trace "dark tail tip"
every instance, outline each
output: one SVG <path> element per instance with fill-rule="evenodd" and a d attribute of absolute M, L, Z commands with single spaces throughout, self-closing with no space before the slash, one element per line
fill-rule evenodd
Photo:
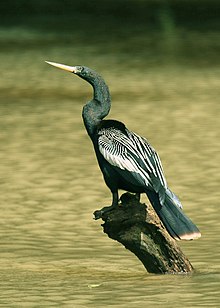
<path fill-rule="evenodd" d="M 147 192 L 148 197 L 158 215 L 165 227 L 168 232 L 174 239 L 179 240 L 191 240 L 196 239 L 201 237 L 201 233 L 197 227 L 184 213 L 180 207 L 176 205 L 176 204 L 170 196 L 170 194 L 165 194 L 165 199 L 163 204 L 161 205 L 158 194 L 151 192 Z"/>

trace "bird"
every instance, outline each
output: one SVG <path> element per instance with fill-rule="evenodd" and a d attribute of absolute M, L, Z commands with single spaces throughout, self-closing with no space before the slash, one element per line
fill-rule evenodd
<path fill-rule="evenodd" d="M 102 214 L 109 211 L 119 206 L 119 190 L 124 190 L 135 194 L 139 200 L 141 194 L 145 193 L 161 221 L 172 238 L 176 240 L 190 240 L 199 238 L 202 235 L 196 225 L 184 214 L 180 200 L 170 189 L 165 178 L 161 161 L 156 151 L 149 143 L 146 138 L 140 136 L 134 132 L 130 131 L 123 123 L 117 120 L 104 119 L 109 114 L 111 106 L 111 98 L 108 86 L 102 77 L 94 70 L 82 65 L 71 66 L 49 61 L 45 61 L 46 63 L 74 74 L 80 77 L 89 83 L 93 89 L 93 98 L 83 106 L 82 115 L 83 121 L 88 134 L 93 144 L 99 166 L 103 174 L 104 180 L 111 192 L 112 196 L 112 205 L 103 208 L 100 212 Z"/>

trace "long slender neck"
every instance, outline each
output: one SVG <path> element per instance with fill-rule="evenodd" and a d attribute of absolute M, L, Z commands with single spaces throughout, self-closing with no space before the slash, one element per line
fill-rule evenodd
<path fill-rule="evenodd" d="M 103 112 L 106 113 L 103 117 L 107 115 L 109 113 L 111 101 L 110 95 L 108 87 L 105 82 L 101 76 L 97 75 L 90 83 L 92 85 L 94 92 L 94 100 L 99 101 L 102 106 Z"/>
<path fill-rule="evenodd" d="M 104 117 L 107 116 L 110 110 L 111 104 L 111 100 L 109 91 L 108 87 L 102 77 L 97 74 L 96 72 L 92 71 L 90 71 L 90 73 L 86 78 L 83 76 L 84 79 L 89 82 L 92 86 L 94 91 L 93 95 L 93 99 L 84 106 L 83 111 L 83 118 L 85 126 L 90 137 L 93 135 L 97 126 Z"/>

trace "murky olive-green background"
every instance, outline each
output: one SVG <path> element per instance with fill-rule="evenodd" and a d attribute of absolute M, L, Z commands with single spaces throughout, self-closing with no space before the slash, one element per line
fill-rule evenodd
<path fill-rule="evenodd" d="M 83 13 L 83 7 L 69 14 L 68 8 L 55 14 L 44 14 L 42 5 L 40 11 L 30 16 L 27 10 L 23 16 L 13 11 L 2 17 L 0 32 L 0 61 L 1 71 L 0 94 L 0 294 L 0 307 L 151 307 L 220 307 L 220 254 L 219 239 L 220 235 L 219 192 L 220 175 L 219 170 L 220 132 L 219 85 L 220 78 L 219 55 L 219 31 L 214 27 L 197 29 L 183 24 L 178 26 L 167 8 L 159 11 L 157 26 L 146 22 L 142 13 L 133 16 L 132 10 L 123 15 L 122 22 L 117 12 L 109 14 L 100 10 Z M 93 221 L 92 211 L 111 203 L 111 196 L 102 179 L 90 141 L 84 129 L 81 117 L 82 106 L 93 95 L 89 84 L 75 76 L 48 66 L 43 60 L 54 61 L 71 65 L 81 64 L 96 69 L 104 77 L 110 88 L 112 96 L 112 109 L 109 117 L 124 121 L 128 128 L 147 138 L 160 154 L 168 184 L 182 201 L 185 211 L 201 229 L 202 238 L 193 242 L 179 243 L 197 271 L 192 275 L 149 275 L 134 256 L 102 233 L 101 221 Z"/>

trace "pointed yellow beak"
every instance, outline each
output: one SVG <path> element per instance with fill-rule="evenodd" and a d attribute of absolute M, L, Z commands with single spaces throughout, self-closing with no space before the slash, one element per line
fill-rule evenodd
<path fill-rule="evenodd" d="M 47 63 L 58 68 L 65 70 L 72 73 L 77 73 L 77 67 L 64 65 L 65 64 L 54 63 L 56 62 L 44 61 Z"/>

